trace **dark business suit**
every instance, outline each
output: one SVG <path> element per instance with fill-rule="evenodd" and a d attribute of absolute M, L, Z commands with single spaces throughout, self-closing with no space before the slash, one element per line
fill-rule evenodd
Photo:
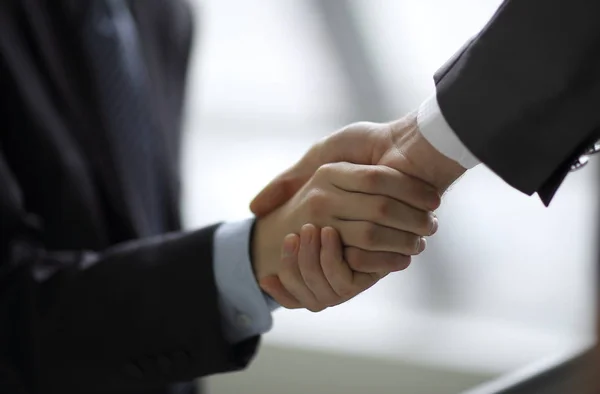
<path fill-rule="evenodd" d="M 258 337 L 232 347 L 223 337 L 212 264 L 214 226 L 191 232 L 179 232 L 178 158 L 182 103 L 192 30 L 190 11 L 184 2 L 172 0 L 129 1 L 143 45 L 144 58 L 151 80 L 153 111 L 159 120 L 156 137 L 161 140 L 160 173 L 165 186 L 161 192 L 163 230 L 171 235 L 152 237 L 127 190 L 128 179 L 115 166 L 117 151 L 113 149 L 107 128 L 110 123 L 97 109 L 96 85 L 90 80 L 89 63 L 83 51 L 76 20 L 87 2 L 76 0 L 3 0 L 0 9 L 0 393 L 167 393 L 167 384 L 245 367 L 254 353 Z"/>
<path fill-rule="evenodd" d="M 436 73 L 437 97 L 443 115 L 463 143 L 484 163 L 511 185 L 528 194 L 537 192 L 545 203 L 549 202 L 569 171 L 571 165 L 600 134 L 600 22 L 600 2 L 585 0 L 506 0 L 485 28 Z"/>
<path fill-rule="evenodd" d="M 471 152 L 508 183 L 527 194 L 537 193 L 547 205 L 572 167 L 600 135 L 600 2 L 587 0 L 509 0 L 504 2 L 485 28 L 438 71 L 435 77 L 438 103 L 445 119 L 459 138 Z M 590 388 L 589 375 L 580 373 L 584 365 L 592 363 L 592 356 L 588 353 L 553 366 L 533 376 L 523 377 L 494 392 L 503 393 L 584 393 L 583 388 Z"/>

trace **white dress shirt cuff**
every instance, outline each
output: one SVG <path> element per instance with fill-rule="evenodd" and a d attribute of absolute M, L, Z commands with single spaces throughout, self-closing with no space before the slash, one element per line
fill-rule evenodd
<path fill-rule="evenodd" d="M 233 344 L 269 331 L 273 325 L 271 312 L 279 306 L 275 301 L 261 291 L 256 281 L 252 268 L 249 254 L 251 233 L 254 220 L 249 219 L 242 221 L 222 224 L 216 231 L 214 241 L 214 272 L 219 298 L 219 303 L 226 340 Z"/>
<path fill-rule="evenodd" d="M 430 144 L 447 157 L 457 162 L 463 167 L 467 169 L 474 167 L 480 162 L 465 146 L 456 135 L 444 117 L 439 106 L 436 95 L 435 93 L 423 102 L 419 108 L 417 118 L 417 124 L 422 135 L 427 139 Z"/>

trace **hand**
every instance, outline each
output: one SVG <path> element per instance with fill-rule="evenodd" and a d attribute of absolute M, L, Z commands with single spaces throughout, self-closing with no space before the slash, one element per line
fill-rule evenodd
<path fill-rule="evenodd" d="M 286 234 L 297 233 L 307 221 L 319 227 L 332 226 L 337 229 L 346 248 L 346 258 L 351 265 L 367 270 L 369 266 L 384 267 L 388 271 L 392 271 L 410 261 L 409 255 L 419 254 L 425 247 L 425 240 L 422 236 L 430 235 L 437 230 L 437 220 L 431 212 L 426 211 L 426 206 L 439 199 L 439 195 L 431 186 L 385 166 L 369 166 L 346 163 L 334 163 L 320 167 L 305 185 L 286 203 L 271 214 L 257 219 L 252 240 L 253 267 L 258 280 L 269 275 L 277 275 L 279 268 L 279 256 L 281 244 Z"/>
<path fill-rule="evenodd" d="M 422 180 L 434 186 L 441 194 L 466 170 L 457 163 L 438 152 L 419 132 L 415 115 L 411 114 L 395 122 L 381 124 L 364 122 L 352 124 L 323 139 L 312 147 L 300 161 L 277 177 L 258 194 L 249 207 L 256 216 L 264 216 L 287 201 L 309 180 L 316 170 L 324 164 L 343 161 L 360 164 L 374 164 L 385 165 Z M 433 211 L 440 205 L 440 198 L 424 201 L 426 208 Z"/>
<path fill-rule="evenodd" d="M 311 224 L 307 224 L 302 227 L 300 235 L 290 234 L 285 237 L 281 255 L 281 267 L 279 271 L 279 276 L 269 276 L 260 281 L 261 288 L 283 307 L 291 309 L 300 308 L 306 308 L 313 312 L 320 312 L 328 307 L 340 304 L 363 292 L 391 272 L 386 270 L 375 272 L 365 273 L 355 272 L 343 258 L 343 249 L 339 234 L 336 230 L 330 227 L 326 227 L 320 230 Z M 396 272 L 406 268 L 408 263 L 402 266 L 395 267 Z"/>

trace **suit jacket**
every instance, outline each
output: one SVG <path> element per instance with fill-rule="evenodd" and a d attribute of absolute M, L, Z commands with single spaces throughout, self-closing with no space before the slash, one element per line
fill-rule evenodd
<path fill-rule="evenodd" d="M 600 2 L 585 0 L 505 0 L 486 27 L 462 48 L 436 73 L 437 99 L 442 113 L 459 138 L 471 152 L 512 186 L 528 194 L 538 193 L 545 204 L 549 204 L 555 193 L 569 171 L 571 166 L 600 135 L 600 16 Z M 560 392 L 597 393 L 600 386 L 591 384 L 600 354 L 598 346 L 568 361 L 506 385 L 495 385 L 493 389 L 483 389 L 480 393 L 556 393 Z"/>
<path fill-rule="evenodd" d="M 116 170 L 115 154 L 107 137 L 107 122 L 97 109 L 95 92 L 79 37 L 77 22 L 86 2 L 75 0 L 3 0 L 0 5 L 0 393 L 163 393 L 170 382 L 186 381 L 201 376 L 244 368 L 256 350 L 258 337 L 232 347 L 223 337 L 212 264 L 214 226 L 191 232 L 179 232 L 178 157 L 183 95 L 193 26 L 188 5 L 178 0 L 129 0 L 138 28 L 154 94 L 153 109 L 160 120 L 160 133 L 165 145 L 162 170 L 169 184 L 164 210 L 169 234 L 145 239 L 146 231 L 123 185 L 129 181 Z"/>
<path fill-rule="evenodd" d="M 511 185 L 528 194 L 537 192 L 547 205 L 567 174 L 571 165 L 600 134 L 600 25 L 598 21 L 600 2 L 585 0 L 506 0 L 483 30 L 436 73 L 437 97 L 442 113 L 457 135 L 476 156 Z"/>

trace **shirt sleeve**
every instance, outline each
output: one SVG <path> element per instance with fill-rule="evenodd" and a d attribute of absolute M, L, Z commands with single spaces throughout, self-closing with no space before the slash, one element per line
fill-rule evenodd
<path fill-rule="evenodd" d="M 272 326 L 272 319 L 271 312 L 280 307 L 274 300 L 260 290 L 253 272 L 249 254 L 251 234 L 254 222 L 254 218 L 241 221 L 222 224 L 216 231 L 214 245 L 214 269 L 216 284 L 219 296 L 219 303 L 226 339 L 233 343 L 237 343 L 270 330 Z"/>
<path fill-rule="evenodd" d="M 420 132 L 434 148 L 449 158 L 457 162 L 462 166 L 467 169 L 474 167 L 480 162 L 466 147 L 457 136 L 444 117 L 441 111 L 436 95 L 434 93 L 420 105 L 417 117 L 417 122 Z"/>

